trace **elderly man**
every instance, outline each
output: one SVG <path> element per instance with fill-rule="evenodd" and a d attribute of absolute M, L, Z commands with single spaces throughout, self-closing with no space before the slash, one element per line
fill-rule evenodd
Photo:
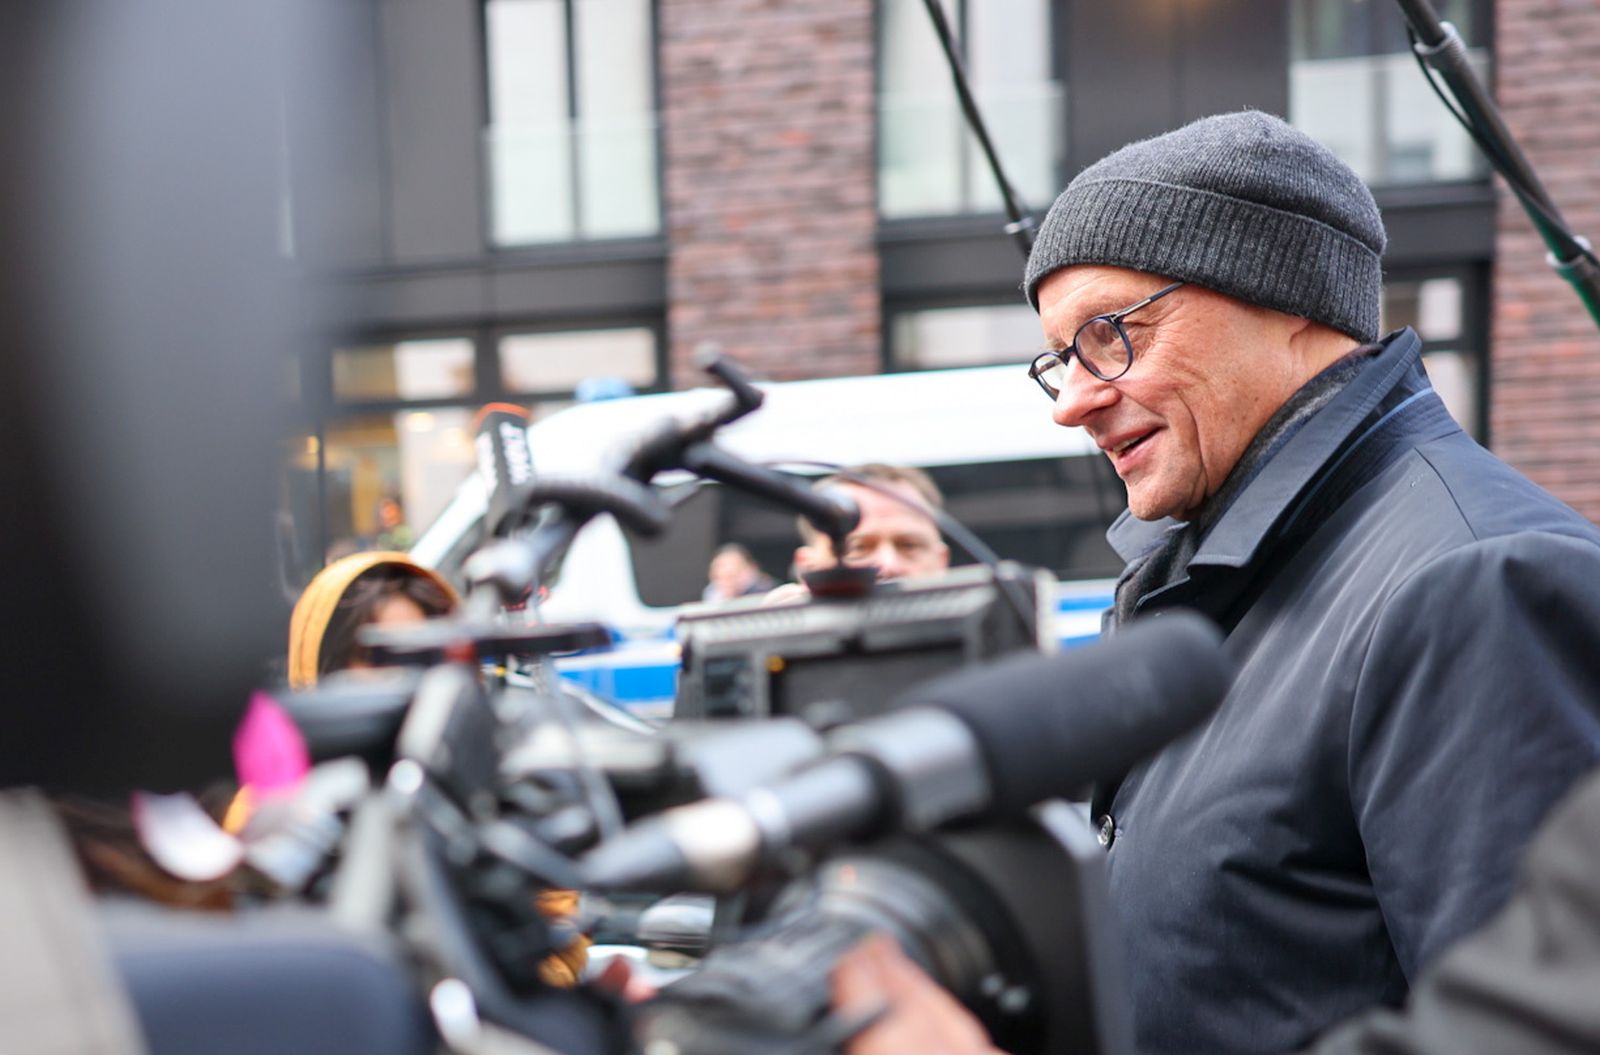
<path fill-rule="evenodd" d="M 1214 719 L 1096 795 L 1094 809 L 1123 934 L 1138 1045 L 1142 1052 L 1287 1052 L 1361 1007 L 1401 1001 L 1412 979 L 1449 944 L 1484 922 L 1506 897 L 1520 849 L 1551 803 L 1600 757 L 1600 531 L 1471 441 L 1451 419 L 1422 371 L 1419 338 L 1408 328 L 1378 339 L 1384 228 L 1370 194 L 1347 165 L 1275 117 L 1248 112 L 1210 118 L 1118 151 L 1082 172 L 1058 199 L 1041 228 L 1024 279 L 1050 344 L 1029 372 L 1053 402 L 1056 422 L 1088 430 L 1126 483 L 1130 507 L 1108 536 L 1127 561 L 1108 620 L 1110 629 L 1181 605 L 1208 613 L 1225 628 L 1241 674 Z M 861 970 L 846 967 L 844 997 L 861 996 Z"/>

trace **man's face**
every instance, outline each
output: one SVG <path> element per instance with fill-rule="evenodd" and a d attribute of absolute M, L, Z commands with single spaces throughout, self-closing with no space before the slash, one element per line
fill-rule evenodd
<path fill-rule="evenodd" d="M 949 553 L 933 520 L 927 515 L 875 491 L 848 483 L 838 484 L 859 507 L 861 516 L 857 528 L 847 536 L 843 563 L 854 566 L 877 566 L 879 581 L 938 574 L 948 570 Z M 824 536 L 796 551 L 796 565 L 803 571 L 830 566 L 834 563 L 831 541 Z M 925 504 L 912 488 L 889 484 L 890 489 L 920 506 Z"/>
<path fill-rule="evenodd" d="M 1069 367 L 1052 415 L 1057 424 L 1083 427 L 1104 451 L 1126 486 L 1132 515 L 1148 521 L 1170 516 L 1186 520 L 1217 490 L 1261 427 L 1302 383 L 1288 345 L 1296 320 L 1192 285 L 1185 286 L 1128 317 L 1123 324 L 1135 349 L 1132 367 L 1114 382 L 1101 381 L 1074 360 Z M 1076 265 L 1050 274 L 1038 288 L 1041 323 L 1050 348 L 1066 348 L 1085 320 L 1124 309 L 1166 285 L 1170 279 L 1115 267 Z"/>
<path fill-rule="evenodd" d="M 757 569 L 753 568 L 739 553 L 721 553 L 712 559 L 709 570 L 709 581 L 722 596 L 730 598 L 741 596 L 757 579 Z"/>

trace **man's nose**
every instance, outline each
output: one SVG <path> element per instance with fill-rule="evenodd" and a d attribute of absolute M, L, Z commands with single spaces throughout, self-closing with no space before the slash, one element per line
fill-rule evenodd
<path fill-rule="evenodd" d="M 1095 412 L 1115 403 L 1121 396 L 1116 386 L 1093 375 L 1074 358 L 1068 365 L 1052 411 L 1052 419 L 1059 425 L 1073 427 L 1084 425 Z"/>
<path fill-rule="evenodd" d="M 870 562 L 878 569 L 877 577 L 880 582 L 906 577 L 907 568 L 899 549 L 891 540 L 885 540 L 879 544 L 872 554 Z"/>

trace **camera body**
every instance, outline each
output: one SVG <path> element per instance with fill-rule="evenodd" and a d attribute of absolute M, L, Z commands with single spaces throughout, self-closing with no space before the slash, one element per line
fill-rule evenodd
<path fill-rule="evenodd" d="M 1053 621 L 1055 578 L 1046 571 L 1003 561 L 996 568 L 980 565 L 956 569 L 942 576 L 879 584 L 861 597 L 817 598 L 764 606 L 757 598 L 686 610 L 677 626 L 684 657 L 674 718 L 693 720 L 749 719 L 803 714 L 822 705 L 833 709 L 832 717 L 853 720 L 875 715 L 910 684 L 1020 650 L 1051 651 L 1057 647 Z"/>

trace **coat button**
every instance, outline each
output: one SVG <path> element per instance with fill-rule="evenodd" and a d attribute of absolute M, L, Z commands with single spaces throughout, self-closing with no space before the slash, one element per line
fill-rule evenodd
<path fill-rule="evenodd" d="M 1097 839 L 1101 846 L 1109 849 L 1115 840 L 1115 820 L 1110 814 L 1103 814 L 1096 820 Z"/>

